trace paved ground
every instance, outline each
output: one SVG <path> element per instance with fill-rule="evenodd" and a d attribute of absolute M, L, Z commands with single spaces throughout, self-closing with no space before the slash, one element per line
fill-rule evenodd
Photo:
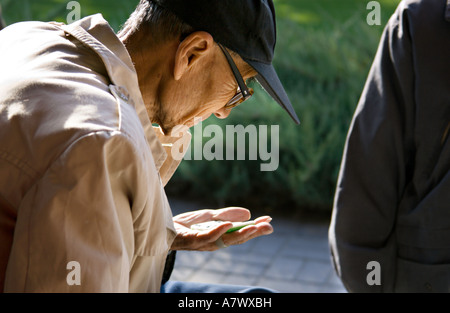
<path fill-rule="evenodd" d="M 269 287 L 284 293 L 345 293 L 346 291 L 333 269 L 330 258 L 327 239 L 328 223 L 303 223 L 272 216 L 273 218 L 272 224 L 275 230 L 272 235 L 260 237 L 239 246 L 234 246 L 214 252 L 201 252 L 179 251 L 172 279 L 182 281 L 189 281 Z M 175 200 L 170 200 L 175 215 L 186 211 L 186 203 Z M 189 206 L 188 211 L 197 208 Z"/>

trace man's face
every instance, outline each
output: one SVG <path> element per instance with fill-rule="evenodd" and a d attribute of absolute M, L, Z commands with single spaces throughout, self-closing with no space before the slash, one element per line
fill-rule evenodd
<path fill-rule="evenodd" d="M 183 55 L 183 49 L 176 51 L 182 55 L 175 56 L 173 79 L 165 79 L 159 92 L 159 97 L 158 109 L 153 118 L 161 127 L 165 134 L 169 134 L 174 127 L 182 125 L 189 127 L 194 126 L 194 122 L 205 120 L 214 114 L 219 118 L 225 118 L 229 115 L 231 110 L 224 107 L 237 92 L 238 86 L 236 79 L 224 54 L 216 43 L 206 44 L 197 43 L 200 48 L 194 48 L 194 53 Z M 256 75 L 255 71 L 237 55 L 233 55 L 233 59 L 244 81 Z"/>

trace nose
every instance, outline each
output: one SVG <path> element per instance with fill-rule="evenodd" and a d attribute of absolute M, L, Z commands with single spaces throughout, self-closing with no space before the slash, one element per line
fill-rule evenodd
<path fill-rule="evenodd" d="M 217 118 L 224 119 L 228 117 L 231 111 L 231 109 L 229 109 L 223 108 L 219 110 L 214 113 Z"/>

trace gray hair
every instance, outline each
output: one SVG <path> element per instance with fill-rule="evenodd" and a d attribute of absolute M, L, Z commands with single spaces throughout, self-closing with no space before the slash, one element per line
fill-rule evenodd
<path fill-rule="evenodd" d="M 130 35 L 142 28 L 150 31 L 152 40 L 157 43 L 172 39 L 178 37 L 185 36 L 193 32 L 194 30 L 191 26 L 185 23 L 172 13 L 159 5 L 157 0 L 140 0 L 140 1 L 135 10 L 130 16 L 123 26 L 119 33 L 128 34 Z"/>

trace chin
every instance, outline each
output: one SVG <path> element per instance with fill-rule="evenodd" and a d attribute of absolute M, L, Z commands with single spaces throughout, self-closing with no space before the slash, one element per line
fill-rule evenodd
<path fill-rule="evenodd" d="M 205 120 L 205 118 L 199 117 L 196 117 L 185 120 L 184 122 L 180 122 L 177 126 L 171 128 L 180 127 L 191 128 L 198 124 L 204 120 Z"/>
<path fill-rule="evenodd" d="M 175 126 L 168 125 L 168 126 L 163 124 L 159 124 L 160 127 L 165 136 L 170 136 L 170 135 L 175 127 Z"/>
<path fill-rule="evenodd" d="M 165 136 L 171 136 L 173 132 L 175 135 L 186 131 L 190 128 L 190 126 L 183 124 L 171 125 L 159 124 L 160 127 Z"/>
<path fill-rule="evenodd" d="M 197 116 L 199 117 L 195 117 L 184 120 L 181 120 L 177 122 L 167 123 L 161 122 L 157 123 L 161 128 L 163 132 L 166 135 L 170 135 L 174 130 L 177 134 L 178 133 L 185 131 L 186 131 L 190 128 L 191 128 L 205 120 L 209 117 L 203 117 Z"/>

